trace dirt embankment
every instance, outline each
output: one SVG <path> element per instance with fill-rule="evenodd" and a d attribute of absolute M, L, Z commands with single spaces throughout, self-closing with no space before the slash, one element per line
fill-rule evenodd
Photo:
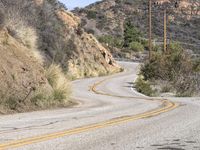
<path fill-rule="evenodd" d="M 68 105 L 70 103 L 70 93 L 71 93 L 69 80 L 72 79 L 87 77 L 103 75 L 120 71 L 120 68 L 115 61 L 109 51 L 102 46 L 92 35 L 86 33 L 80 26 L 80 19 L 69 12 L 56 0 L 16 0 L 10 1 L 0 0 L 0 82 L 0 113 L 4 114 L 9 113 L 30 111 L 42 109 L 59 107 Z"/>
<path fill-rule="evenodd" d="M 52 93 L 52 89 L 47 80 L 45 76 L 45 70 L 32 55 L 26 47 L 19 43 L 12 37 L 8 33 L 7 29 L 0 30 L 0 57 L 1 55 L 0 64 L 0 112 L 5 113 L 16 111 L 21 112 L 29 110 L 33 110 L 36 109 L 37 105 L 35 102 L 31 101 L 34 97 L 34 95 L 37 91 L 41 90 L 47 95 Z"/>

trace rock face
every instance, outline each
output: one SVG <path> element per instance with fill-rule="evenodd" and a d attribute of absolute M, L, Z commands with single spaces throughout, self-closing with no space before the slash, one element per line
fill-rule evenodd
<path fill-rule="evenodd" d="M 75 39 L 75 43 L 76 42 L 78 47 L 81 47 L 77 49 L 79 54 L 82 57 L 76 57 L 71 59 L 68 63 L 68 73 L 79 78 L 86 76 L 86 77 L 93 76 L 104 75 L 108 73 L 115 73 L 113 72 L 118 71 L 119 67 L 116 63 L 112 57 L 112 55 L 95 39 L 93 35 L 90 35 L 86 33 L 83 33 L 81 42 L 80 39 Z M 84 47 L 86 47 L 90 50 L 88 52 Z M 82 45 L 82 42 L 84 42 L 84 45 Z"/>
<path fill-rule="evenodd" d="M 112 56 L 110 52 L 101 45 L 92 34 L 89 34 L 85 32 L 84 31 L 80 26 L 80 19 L 71 13 L 64 10 L 60 10 L 56 12 L 56 13 L 59 19 L 66 25 L 64 26 L 65 30 L 67 30 L 71 29 L 70 33 L 66 33 L 69 35 L 66 35 L 66 39 L 65 39 L 68 44 L 69 48 L 74 48 L 70 50 L 73 52 L 70 56 L 71 57 L 68 61 L 66 59 L 67 65 L 68 74 L 73 76 L 74 77 L 79 78 L 93 76 L 104 75 L 102 74 L 113 73 L 119 71 L 120 68 L 115 61 Z"/>
<path fill-rule="evenodd" d="M 139 29 L 144 35 L 147 39 L 148 27 L 148 19 L 147 15 L 148 11 L 148 1 L 144 0 L 105 0 L 92 4 L 85 8 L 81 9 L 75 9 L 74 12 L 79 16 L 81 16 L 82 22 L 82 28 L 83 26 L 87 32 L 93 33 L 96 37 L 100 37 L 103 35 L 111 35 L 116 38 L 121 37 L 123 38 L 124 29 L 124 25 L 127 20 L 130 20 L 135 27 Z M 200 4 L 199 0 L 178 0 L 178 8 L 168 11 L 168 15 L 169 19 L 168 22 L 168 38 L 171 38 L 172 40 L 181 42 L 185 48 L 191 49 L 200 54 L 199 48 L 200 38 L 200 34 L 199 30 L 200 26 Z M 152 2 L 152 9 L 153 13 L 152 19 L 153 31 L 154 37 L 159 37 L 162 41 L 163 33 L 163 11 L 156 8 Z M 174 0 L 159 0 L 155 1 L 152 1 L 159 4 L 159 7 L 161 7 L 167 3 L 174 6 Z M 91 26 L 93 30 L 91 32 Z"/>
<path fill-rule="evenodd" d="M 36 5 L 40 6 L 45 2 L 43 0 L 35 0 Z"/>
<path fill-rule="evenodd" d="M 175 1 L 171 0 L 157 0 L 154 2 L 160 5 L 163 5 L 167 3 L 170 4 L 172 4 L 172 7 L 175 3 L 176 1 L 177 3 L 178 11 L 176 12 L 180 13 L 184 13 L 188 18 L 189 19 L 193 18 L 191 17 L 195 15 L 200 15 L 200 11 L 199 6 L 200 8 L 200 2 L 197 0 L 179 0 Z"/>

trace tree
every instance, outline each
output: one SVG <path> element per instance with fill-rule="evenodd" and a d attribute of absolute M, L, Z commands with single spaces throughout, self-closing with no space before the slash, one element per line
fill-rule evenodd
<path fill-rule="evenodd" d="M 138 42 L 140 41 L 141 33 L 137 28 L 133 25 L 132 24 L 129 20 L 128 23 L 127 21 L 125 25 L 124 36 L 124 47 L 129 47 L 130 43 L 134 42 Z"/>
<path fill-rule="evenodd" d="M 5 16 L 2 10 L 0 8 L 0 30 L 4 27 L 5 23 Z"/>

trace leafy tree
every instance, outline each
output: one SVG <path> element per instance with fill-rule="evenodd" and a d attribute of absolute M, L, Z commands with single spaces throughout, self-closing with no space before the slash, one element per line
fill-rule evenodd
<path fill-rule="evenodd" d="M 132 42 L 138 42 L 140 41 L 141 33 L 137 28 L 133 25 L 132 24 L 129 20 L 128 23 L 127 21 L 125 25 L 124 36 L 124 47 L 129 47 L 129 44 Z"/>

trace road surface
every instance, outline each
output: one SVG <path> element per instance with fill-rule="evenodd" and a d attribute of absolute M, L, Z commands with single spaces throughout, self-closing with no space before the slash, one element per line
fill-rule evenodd
<path fill-rule="evenodd" d="M 125 72 L 106 77 L 94 78 L 78 80 L 73 82 L 73 98 L 79 101 L 79 104 L 71 108 L 66 108 L 55 110 L 42 111 L 4 116 L 0 116 L 0 149 L 45 150 L 138 150 L 155 150 L 159 149 L 180 150 L 200 150 L 200 98 L 170 98 L 167 100 L 163 98 L 150 98 L 138 93 L 132 87 L 132 82 L 136 79 L 139 66 L 137 63 L 121 62 L 121 65 L 125 68 Z"/>

